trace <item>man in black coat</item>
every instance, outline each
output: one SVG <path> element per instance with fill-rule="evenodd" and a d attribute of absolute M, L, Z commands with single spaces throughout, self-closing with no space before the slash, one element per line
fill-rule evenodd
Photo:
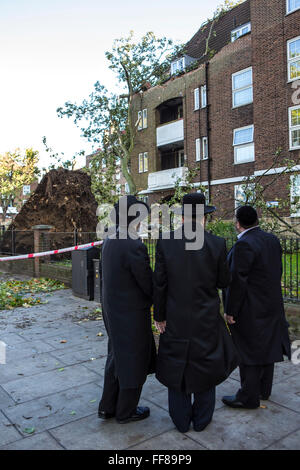
<path fill-rule="evenodd" d="M 154 280 L 154 317 L 157 327 L 161 333 L 159 346 L 156 378 L 168 388 L 170 415 L 179 432 L 187 432 L 192 421 L 195 431 L 202 431 L 212 419 L 215 405 L 215 386 L 227 378 L 237 365 L 237 359 L 233 351 L 234 347 L 224 321 L 220 313 L 220 298 L 217 289 L 228 286 L 230 279 L 225 240 L 204 231 L 204 244 L 202 248 L 191 250 L 186 249 L 187 240 L 176 232 L 171 232 L 170 239 L 159 239 L 157 244 Z M 192 222 L 193 226 L 197 223 L 201 223 L 203 231 L 204 219 L 197 220 L 196 207 L 204 204 L 204 215 L 214 211 L 215 207 L 205 205 L 205 196 L 199 193 L 192 193 L 183 197 L 183 206 L 192 205 L 192 221 L 185 216 L 183 226 L 179 230 L 183 231 L 187 223 Z M 194 394 L 194 402 L 192 405 L 192 394 Z"/>
<path fill-rule="evenodd" d="M 103 316 L 109 339 L 108 344 L 108 355 L 105 370 L 103 393 L 99 406 L 98 416 L 104 420 L 115 416 L 120 424 L 147 418 L 150 412 L 149 408 L 138 407 L 139 398 L 148 373 L 153 372 L 156 353 L 154 340 L 152 332 L 150 308 L 152 304 L 153 287 L 152 282 L 152 272 L 146 246 L 138 237 L 137 232 L 138 227 L 134 223 L 135 217 L 127 217 L 129 209 L 138 203 L 138 208 L 142 203 L 132 196 L 126 196 L 126 216 L 127 222 L 124 226 L 120 224 L 119 215 L 120 207 L 119 202 L 115 207 L 117 214 L 117 233 L 109 236 L 104 242 L 102 250 L 102 284 L 101 293 Z"/>
<path fill-rule="evenodd" d="M 236 228 L 239 233 L 238 240 L 229 254 L 229 262 L 232 275 L 232 281 L 225 294 L 225 316 L 230 326 L 234 342 L 240 354 L 241 360 L 240 369 L 241 387 L 236 395 L 223 397 L 223 401 L 226 405 L 236 408 L 256 408 L 260 406 L 260 399 L 267 400 L 271 394 L 274 368 L 274 363 L 284 360 L 283 354 L 291 358 L 290 343 L 288 333 L 288 326 L 285 316 L 281 285 L 282 267 L 282 251 L 280 243 L 277 237 L 260 229 L 256 210 L 250 206 L 241 206 L 236 213 Z"/>

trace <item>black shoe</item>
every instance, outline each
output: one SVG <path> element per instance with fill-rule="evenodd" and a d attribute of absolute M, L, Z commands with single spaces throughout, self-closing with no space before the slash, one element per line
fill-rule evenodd
<path fill-rule="evenodd" d="M 233 408 L 256 409 L 259 406 L 246 406 L 245 404 L 238 400 L 237 396 L 235 395 L 231 396 L 225 396 L 222 398 L 222 402 L 226 405 Z"/>
<path fill-rule="evenodd" d="M 98 412 L 98 416 L 100 419 L 104 419 L 105 420 L 113 418 L 115 415 L 116 414 L 108 413 L 104 411 L 99 410 Z"/>
<path fill-rule="evenodd" d="M 129 423 L 129 422 L 142 420 L 147 418 L 150 414 L 150 409 L 147 407 L 137 407 L 135 412 L 130 416 L 128 418 L 124 419 L 121 420 L 117 419 L 117 422 L 121 424 Z"/>

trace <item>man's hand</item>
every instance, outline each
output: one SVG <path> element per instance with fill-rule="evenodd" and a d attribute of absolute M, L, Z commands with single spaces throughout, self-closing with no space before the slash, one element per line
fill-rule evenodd
<path fill-rule="evenodd" d="M 236 323 L 233 316 L 229 316 L 231 315 L 224 314 L 225 321 L 230 325 L 231 325 Z"/>
<path fill-rule="evenodd" d="M 160 322 L 155 321 L 155 326 L 157 330 L 158 330 L 160 334 L 163 334 L 165 332 L 166 326 L 166 321 Z"/>

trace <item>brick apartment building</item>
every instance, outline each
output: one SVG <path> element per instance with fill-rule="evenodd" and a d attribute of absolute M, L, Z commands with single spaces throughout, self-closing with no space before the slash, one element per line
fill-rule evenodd
<path fill-rule="evenodd" d="M 186 45 L 186 55 L 172 64 L 171 73 L 180 70 L 183 74 L 170 77 L 165 83 L 135 94 L 133 106 L 133 122 L 140 118 L 135 147 L 130 163 L 140 195 L 147 198 L 150 204 L 167 198 L 174 190 L 174 182 L 178 177 L 184 179 L 188 168 L 199 168 L 198 176 L 194 181 L 195 190 L 201 185 L 206 186 L 208 199 L 219 207 L 218 215 L 222 216 L 222 209 L 230 213 L 244 197 L 242 185 L 248 175 L 259 175 L 271 167 L 276 149 L 281 148 L 283 155 L 297 161 L 300 156 L 300 0 L 246 0 L 222 16 L 216 24 L 209 43 L 210 57 L 203 57 L 210 25 L 200 29 Z M 292 202 L 295 196 L 300 196 L 300 166 L 298 165 L 267 191 L 267 200 L 273 203 L 281 196 Z M 189 71 L 184 68 L 197 59 L 197 68 Z M 263 179 L 267 184 L 274 176 L 275 168 Z M 289 212 L 286 216 L 300 217 L 300 213 Z"/>

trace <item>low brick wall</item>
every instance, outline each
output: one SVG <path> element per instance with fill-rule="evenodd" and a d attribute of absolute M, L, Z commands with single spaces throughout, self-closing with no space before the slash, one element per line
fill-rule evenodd
<path fill-rule="evenodd" d="M 62 266 L 58 264 L 52 263 L 40 263 L 40 277 L 55 279 L 65 283 L 68 288 L 72 286 L 72 266 Z M 34 277 L 34 259 L 26 259 L 24 260 L 16 260 L 12 262 L 9 261 L 1 262 L 0 267 L 0 271 L 2 271 L 13 274 L 22 274 Z"/>
<path fill-rule="evenodd" d="M 55 279 L 62 282 L 66 284 L 66 286 L 71 287 L 72 285 L 72 267 L 70 266 L 61 266 L 57 264 L 47 263 L 41 263 L 40 266 L 40 276 L 46 278 Z"/>

